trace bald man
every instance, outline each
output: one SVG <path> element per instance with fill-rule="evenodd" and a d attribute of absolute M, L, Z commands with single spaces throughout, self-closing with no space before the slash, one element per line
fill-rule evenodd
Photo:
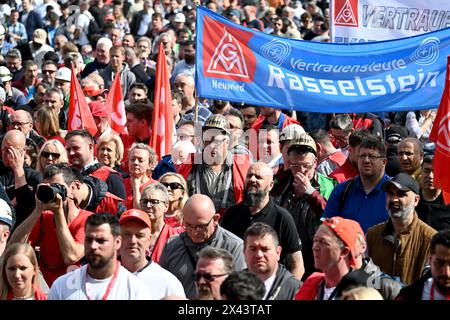
<path fill-rule="evenodd" d="M 401 168 L 406 173 L 415 179 L 420 184 L 421 170 L 421 165 L 423 160 L 424 154 L 422 146 L 420 141 L 416 138 L 409 137 L 402 140 L 398 145 L 397 149 L 397 153 Z"/>
<path fill-rule="evenodd" d="M 35 200 L 34 195 L 38 184 L 42 182 L 42 175 L 24 163 L 24 158 L 26 150 L 26 138 L 22 131 L 13 129 L 9 131 L 4 135 L 1 147 L 2 160 L 0 163 L 0 181 L 4 186 L 8 196 L 15 205 L 16 217 L 16 226 L 22 222 L 33 210 L 35 205 Z"/>
<path fill-rule="evenodd" d="M 209 197 L 201 194 L 195 194 L 188 199 L 183 209 L 184 218 L 183 223 L 186 231 L 169 239 L 163 251 L 158 264 L 172 273 L 182 282 L 187 298 L 192 299 L 198 295 L 195 283 L 195 278 L 194 274 L 198 258 L 197 253 L 203 248 L 208 245 L 229 251 L 233 257 L 235 270 L 243 270 L 246 266 L 243 255 L 243 240 L 218 225 L 219 216 L 212 201 Z"/>
<path fill-rule="evenodd" d="M 243 239 L 245 232 L 249 226 L 256 222 L 263 222 L 274 228 L 277 233 L 279 242 L 282 249 L 280 259 L 280 263 L 284 264 L 294 275 L 299 280 L 302 278 L 304 271 L 303 259 L 301 249 L 301 242 L 293 218 L 287 210 L 274 203 L 269 194 L 274 184 L 273 179 L 273 172 L 270 166 L 262 162 L 251 165 L 247 173 L 244 188 L 244 200 L 228 209 L 225 214 L 221 222 L 221 226 Z"/>
<path fill-rule="evenodd" d="M 40 148 L 46 140 L 36 132 L 33 128 L 33 120 L 32 116 L 28 111 L 22 110 L 16 110 L 11 114 L 10 119 L 10 123 L 7 130 L 20 130 L 26 136 L 27 140 L 27 145 L 30 145 L 29 139 L 33 142 Z"/>

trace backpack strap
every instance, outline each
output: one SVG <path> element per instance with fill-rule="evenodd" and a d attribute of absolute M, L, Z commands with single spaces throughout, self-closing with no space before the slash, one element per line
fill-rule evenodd
<path fill-rule="evenodd" d="M 346 184 L 344 189 L 340 197 L 339 201 L 340 207 L 341 212 L 345 204 L 346 199 L 351 188 L 355 181 L 355 180 L 353 177 L 345 182 Z"/>

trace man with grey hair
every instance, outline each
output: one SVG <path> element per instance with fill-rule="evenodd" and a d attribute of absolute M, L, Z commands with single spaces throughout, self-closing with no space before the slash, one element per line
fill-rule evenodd
<path fill-rule="evenodd" d="M 27 144 L 35 143 L 40 148 L 46 140 L 36 132 L 33 128 L 33 119 L 31 115 L 28 111 L 22 110 L 16 110 L 11 114 L 10 119 L 9 130 L 15 129 L 23 132 L 27 139 Z"/>
<path fill-rule="evenodd" d="M 382 187 L 387 194 L 386 207 L 390 218 L 384 222 L 374 226 L 367 231 L 367 244 L 368 254 L 380 268 L 384 272 L 395 278 L 396 276 L 402 282 L 409 285 L 420 277 L 429 257 L 429 245 L 431 238 L 437 231 L 419 219 L 415 210 L 420 198 L 419 193 L 419 185 L 412 177 L 405 173 L 400 173 L 390 180 L 385 182 Z"/>
<path fill-rule="evenodd" d="M 58 116 L 59 124 L 60 128 L 65 130 L 67 127 L 68 109 L 64 108 L 65 104 L 64 95 L 60 89 L 56 87 L 51 87 L 44 93 L 43 104 L 48 107 L 52 108 Z"/>
<path fill-rule="evenodd" d="M 169 239 L 163 250 L 159 262 L 161 266 L 174 274 L 182 283 L 187 297 L 191 299 L 199 295 L 195 283 L 195 276 L 194 272 L 196 268 L 198 260 L 197 253 L 207 245 L 217 248 L 221 248 L 226 250 L 233 256 L 235 270 L 243 270 L 246 266 L 243 255 L 243 241 L 235 235 L 219 226 L 219 217 L 212 201 L 209 197 L 201 194 L 194 194 L 186 203 L 183 209 L 184 218 L 183 223 L 186 231 Z"/>
<path fill-rule="evenodd" d="M 103 37 L 99 39 L 96 45 L 96 57 L 94 61 L 87 64 L 81 73 L 81 77 L 84 78 L 90 74 L 96 71 L 99 73 L 104 69 L 105 69 L 110 62 L 110 50 L 113 45 L 111 39 Z"/>
<path fill-rule="evenodd" d="M 207 246 L 197 253 L 198 259 L 195 272 L 195 280 L 198 293 L 197 300 L 221 300 L 220 287 L 223 282 L 228 276 L 228 275 L 234 271 L 233 256 L 226 250 L 219 248 L 215 248 L 211 246 Z"/>

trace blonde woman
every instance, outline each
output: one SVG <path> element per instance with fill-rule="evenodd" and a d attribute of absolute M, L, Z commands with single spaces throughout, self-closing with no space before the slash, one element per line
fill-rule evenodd
<path fill-rule="evenodd" d="M 131 147 L 128 156 L 128 168 L 130 176 L 129 178 L 124 179 L 124 183 L 127 196 L 125 204 L 128 209 L 135 208 L 140 208 L 140 199 L 142 190 L 156 180 L 151 179 L 152 172 L 156 166 L 157 162 L 156 154 L 152 148 L 146 144 L 142 143 L 134 143 Z"/>
<path fill-rule="evenodd" d="M 187 184 L 183 176 L 177 173 L 169 172 L 160 177 L 159 182 L 167 188 L 169 195 L 169 206 L 164 219 L 167 224 L 174 228 L 179 228 L 183 229 L 182 222 L 183 219 L 182 210 L 185 204 L 189 197 L 188 191 Z"/>
<path fill-rule="evenodd" d="M 37 258 L 33 248 L 27 243 L 14 243 L 7 248 L 2 257 L 0 264 L 0 300 L 47 300 L 46 294 L 42 292 L 39 282 L 39 268 Z"/>
<path fill-rule="evenodd" d="M 45 142 L 42 147 L 38 155 L 37 159 L 36 170 L 43 173 L 45 168 L 46 167 L 51 164 L 67 163 L 68 161 L 67 153 L 63 144 L 58 140 L 52 139 Z"/>
<path fill-rule="evenodd" d="M 60 141 L 64 146 L 65 142 L 64 138 L 65 134 L 65 131 L 60 129 L 58 116 L 54 109 L 50 107 L 43 106 L 38 109 L 34 112 L 33 118 L 34 122 L 34 126 L 41 136 L 48 140 L 54 139 Z"/>
<path fill-rule="evenodd" d="M 97 158 L 100 163 L 117 171 L 125 178 L 128 174 L 125 173 L 120 167 L 122 163 L 124 152 L 124 147 L 123 143 L 121 139 L 118 135 L 114 133 L 110 133 L 100 139 L 97 144 L 96 149 L 97 154 Z"/>

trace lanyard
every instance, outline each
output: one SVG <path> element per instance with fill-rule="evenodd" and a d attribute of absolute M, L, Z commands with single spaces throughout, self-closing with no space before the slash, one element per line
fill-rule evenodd
<path fill-rule="evenodd" d="M 433 279 L 432 285 L 430 291 L 430 300 L 434 300 L 435 294 L 434 295 L 435 289 L 435 283 Z M 445 296 L 445 300 L 450 300 L 450 294 L 446 294 Z"/>
<path fill-rule="evenodd" d="M 117 279 L 120 267 L 120 262 L 118 261 L 117 260 L 115 270 L 112 278 L 109 283 L 105 293 L 103 296 L 102 300 L 107 300 L 108 297 Z M 87 282 L 87 267 L 86 269 L 86 276 L 85 281 L 86 293 L 88 300 L 92 300 L 92 294 L 91 296 L 92 291 L 91 284 Z"/>

